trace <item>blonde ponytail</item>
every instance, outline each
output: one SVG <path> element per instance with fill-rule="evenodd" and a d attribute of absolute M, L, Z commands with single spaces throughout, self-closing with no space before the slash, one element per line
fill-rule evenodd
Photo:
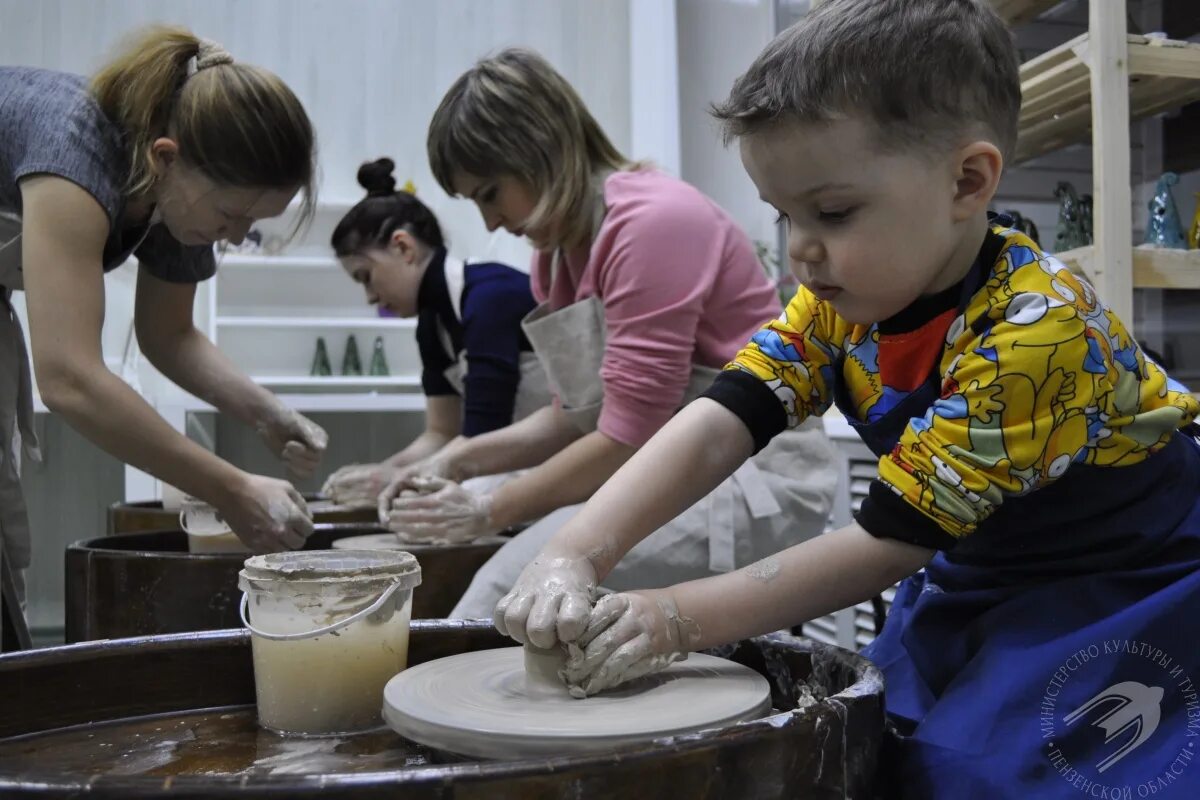
<path fill-rule="evenodd" d="M 91 90 L 102 112 L 125 132 L 130 171 L 125 189 L 126 197 L 141 196 L 153 186 L 155 177 L 151 146 L 158 137 L 169 136 L 177 142 L 181 159 L 224 185 L 281 189 L 300 188 L 305 196 L 300 216 L 301 223 L 311 217 L 315 201 L 315 138 L 312 125 L 300 101 L 280 78 L 258 67 L 235 62 L 222 48 L 181 27 L 151 26 L 132 37 L 118 55 L 92 78 Z"/>
<path fill-rule="evenodd" d="M 199 53 L 200 39 L 182 27 L 149 27 L 129 40 L 124 50 L 92 78 L 91 89 L 102 111 L 125 131 L 131 157 L 130 172 L 126 189 L 128 195 L 137 196 L 149 189 L 154 179 L 151 167 L 150 146 L 157 137 L 165 135 L 173 101 L 186 79 L 188 61 Z"/>

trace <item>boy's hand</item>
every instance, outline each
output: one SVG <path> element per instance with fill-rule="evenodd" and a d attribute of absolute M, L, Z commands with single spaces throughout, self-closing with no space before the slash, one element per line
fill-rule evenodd
<path fill-rule="evenodd" d="M 584 697 L 666 668 L 672 663 L 685 659 L 700 635 L 699 626 L 692 620 L 680 615 L 670 594 L 664 591 L 622 593 L 603 597 L 592 610 L 586 629 L 577 642 L 569 647 L 569 657 L 563 672 L 572 696 Z"/>
<path fill-rule="evenodd" d="M 597 582 L 596 572 L 587 558 L 544 558 L 540 556 L 525 567 L 514 586 L 498 603 L 492 618 L 498 631 L 520 642 L 548 649 L 560 642 L 570 642 L 579 637 L 586 629 Z"/>

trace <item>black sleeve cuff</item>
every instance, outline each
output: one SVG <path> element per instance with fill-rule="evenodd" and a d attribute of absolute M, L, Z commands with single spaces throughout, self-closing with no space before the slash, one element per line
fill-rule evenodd
<path fill-rule="evenodd" d="M 784 431 L 787 425 L 787 415 L 778 397 L 758 378 L 739 369 L 723 370 L 701 396 L 714 400 L 738 416 L 752 434 L 755 454 L 767 446 L 773 437 Z"/>
<path fill-rule="evenodd" d="M 870 485 L 869 494 L 863 501 L 859 511 L 855 515 L 856 522 L 869 533 L 878 538 L 890 538 L 927 548 L 944 551 L 953 549 L 958 540 L 938 526 L 936 522 L 918 510 L 879 479 L 874 479 Z"/>

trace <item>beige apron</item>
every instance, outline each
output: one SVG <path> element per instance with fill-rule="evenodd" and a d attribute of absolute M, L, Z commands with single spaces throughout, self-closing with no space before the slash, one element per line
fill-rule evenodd
<path fill-rule="evenodd" d="M 605 349 L 606 333 L 603 304 L 598 297 L 592 296 L 554 312 L 544 302 L 525 318 L 523 327 L 544 368 L 550 384 L 557 393 L 564 413 L 585 434 L 596 430 L 604 399 L 603 383 L 600 378 Z M 732 504 L 740 494 L 754 520 L 779 515 L 781 506 L 765 484 L 755 459 L 749 459 L 707 498 L 711 514 L 705 531 L 696 531 L 696 535 L 708 534 L 708 568 L 714 572 L 726 572 L 736 568 L 736 531 L 732 519 Z M 681 405 L 686 405 L 699 397 L 711 384 L 721 370 L 693 363 Z"/>
<path fill-rule="evenodd" d="M 0 558 L 6 558 L 23 603 L 24 594 L 23 570 L 30 564 L 30 536 L 25 502 L 21 491 L 20 474 L 22 456 L 34 461 L 41 461 L 34 425 L 32 383 L 28 353 L 21 324 L 11 304 L 12 292 L 23 289 L 21 257 L 21 220 L 11 215 L 0 214 L 0 552 Z"/>

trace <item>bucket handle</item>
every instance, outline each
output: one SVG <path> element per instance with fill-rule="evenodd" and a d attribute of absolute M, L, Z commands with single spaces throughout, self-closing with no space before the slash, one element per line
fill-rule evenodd
<path fill-rule="evenodd" d="M 240 616 L 246 628 L 259 637 L 274 641 L 296 641 L 315 637 L 340 630 L 363 618 L 367 617 L 381 609 L 400 587 L 400 582 L 396 582 L 387 588 L 373 604 L 344 619 L 312 631 L 284 634 L 268 633 L 255 628 L 248 619 L 248 610 L 249 594 L 243 590 L 240 606 Z"/>
<path fill-rule="evenodd" d="M 179 513 L 179 525 L 182 530 L 190 536 L 195 536 L 200 537 L 209 536 L 226 535 L 233 532 L 227 527 L 225 531 L 202 533 L 190 530 L 186 524 L 187 506 L 186 500 Z M 219 522 L 223 522 L 219 515 L 216 515 L 214 510 L 214 515 Z"/>

